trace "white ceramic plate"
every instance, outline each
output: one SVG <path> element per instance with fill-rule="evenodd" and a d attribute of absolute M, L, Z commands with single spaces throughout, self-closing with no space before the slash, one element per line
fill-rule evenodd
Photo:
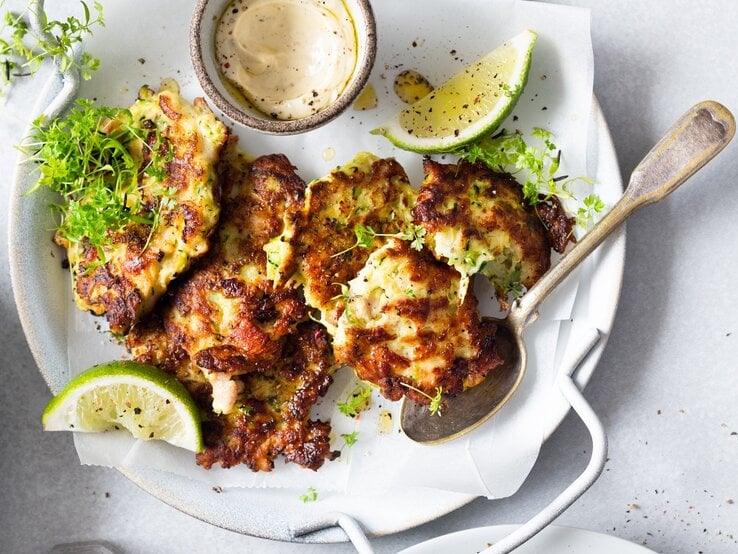
<path fill-rule="evenodd" d="M 217 494 L 211 486 L 169 473 L 152 470 L 122 470 L 125 475 L 146 490 L 171 505 L 198 518 L 241 533 L 273 539 L 330 542 L 347 540 L 341 529 L 327 529 L 295 540 L 292 531 L 293 527 L 331 511 L 344 512 L 358 519 L 371 536 L 396 533 L 439 517 L 473 500 L 469 495 L 417 488 L 395 489 L 377 496 L 332 494 L 310 505 L 298 502 L 294 490 L 260 489 L 231 489 Z M 52 392 L 57 393 L 69 379 L 67 309 L 69 272 L 61 268 L 61 257 L 51 242 L 48 201 L 42 192 L 26 197 L 22 194 L 36 181 L 30 163 L 18 167 L 10 202 L 9 245 L 12 282 L 23 328 L 37 363 Z M 172 0 L 162 0 L 153 4 L 137 0 L 128 3 L 105 2 L 107 27 L 89 42 L 88 48 L 103 60 L 102 68 L 91 82 L 83 84 L 80 94 L 114 106 L 130 104 L 139 85 L 146 83 L 156 85 L 162 77 L 176 77 L 187 97 L 201 94 L 189 64 L 186 42 L 190 5 Z M 624 230 L 605 243 L 593 256 L 596 269 L 588 282 L 580 285 L 580 292 L 587 300 L 586 319 L 603 333 L 603 338 L 580 369 L 576 378 L 581 387 L 587 383 L 605 346 L 618 302 L 624 262 Z M 587 140 L 587 174 L 613 192 L 622 190 L 617 161 L 604 117 L 594 101 Z M 382 51 L 382 34 L 397 36 L 401 31 L 395 22 L 380 11 L 388 2 L 375 2 L 380 35 L 380 50 L 375 74 L 416 54 L 411 47 L 391 52 Z M 240 144 L 251 153 L 282 151 L 293 157 L 295 144 L 248 134 Z M 552 387 L 545 400 L 551 407 L 543 434 L 548 437 L 562 421 L 569 407 L 558 391 Z M 319 173 L 369 144 L 364 132 L 354 145 L 325 144 L 336 149 L 337 160 L 323 160 L 307 170 Z M 464 10 L 478 14 L 478 0 L 458 3 L 459 19 L 465 22 Z M 338 125 L 362 125 L 360 112 L 351 113 L 338 120 Z M 53 80 L 38 102 L 43 105 L 53 94 L 60 83 Z M 139 4 L 148 11 L 143 23 L 129 7 Z M 329 133 L 330 126 L 319 132 Z"/>
<path fill-rule="evenodd" d="M 581 529 L 552 525 L 543 530 L 529 541 L 515 550 L 516 554 L 652 554 L 652 550 L 612 536 Z M 442 536 L 422 543 L 401 551 L 399 554 L 446 554 L 450 552 L 457 554 L 476 554 L 488 547 L 496 541 L 501 539 L 516 529 L 516 525 L 499 525 L 494 526 L 471 529 Z"/>

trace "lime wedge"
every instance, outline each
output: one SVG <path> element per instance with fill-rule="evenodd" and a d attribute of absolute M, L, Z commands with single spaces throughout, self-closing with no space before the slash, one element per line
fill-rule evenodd
<path fill-rule="evenodd" d="M 376 129 L 371 133 L 383 135 L 400 148 L 421 153 L 448 152 L 494 131 L 509 114 L 517 101 L 527 81 L 532 50 L 537 38 L 536 32 L 527 30 L 497 47 L 497 48 L 470 66 L 458 73 L 432 92 L 419 100 Z"/>
<path fill-rule="evenodd" d="M 202 450 L 202 439 L 199 410 L 186 388 L 171 375 L 155 367 L 128 361 L 116 361 L 92 367 L 71 380 L 63 390 L 47 404 L 42 417 L 43 428 L 47 431 L 70 430 L 84 432 L 97 432 L 126 429 L 139 439 L 158 439 L 195 452 Z"/>

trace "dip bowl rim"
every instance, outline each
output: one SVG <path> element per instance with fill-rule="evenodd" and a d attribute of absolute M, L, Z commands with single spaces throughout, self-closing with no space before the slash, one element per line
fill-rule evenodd
<path fill-rule="evenodd" d="M 289 120 L 275 119 L 246 106 L 232 95 L 222 92 L 225 87 L 224 79 L 218 70 L 215 61 L 215 43 L 213 33 L 216 26 L 215 22 L 233 0 L 197 0 L 192 15 L 189 32 L 189 53 L 196 76 L 205 94 L 222 113 L 238 124 L 263 133 L 275 135 L 289 135 L 303 133 L 317 128 L 333 120 L 346 110 L 359 95 L 367 83 L 375 62 L 377 50 L 376 22 L 370 0 L 341 0 L 352 15 L 358 44 L 357 62 L 348 83 L 335 101 L 316 113 L 304 118 Z M 205 21 L 206 11 L 211 5 L 218 8 L 212 24 Z M 351 5 L 355 5 L 356 9 L 352 10 Z"/>

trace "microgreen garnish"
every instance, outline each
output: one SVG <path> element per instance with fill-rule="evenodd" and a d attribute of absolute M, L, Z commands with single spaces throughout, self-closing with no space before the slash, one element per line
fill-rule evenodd
<path fill-rule="evenodd" d="M 441 410 L 442 396 L 443 390 L 440 386 L 436 388 L 436 393 L 431 399 L 429 406 L 429 412 L 433 415 L 437 414 L 441 417 Z"/>
<path fill-rule="evenodd" d="M 422 395 L 430 401 L 428 409 L 431 414 L 441 416 L 442 406 L 443 387 L 441 386 L 436 387 L 435 392 L 433 396 L 407 383 L 402 382 L 401 385 Z"/>
<path fill-rule="evenodd" d="M 591 194 L 583 199 L 583 206 L 578 209 L 576 216 L 576 220 L 579 225 L 586 228 L 589 223 L 594 220 L 595 214 L 601 213 L 605 206 L 604 202 L 595 194 Z"/>
<path fill-rule="evenodd" d="M 426 231 L 423 227 L 415 225 L 411 223 L 402 231 L 395 233 L 378 233 L 370 226 L 366 226 L 359 224 L 353 229 L 356 237 L 356 242 L 351 246 L 343 250 L 332 255 L 331 257 L 337 257 L 350 251 L 358 247 L 365 248 L 370 248 L 373 244 L 375 237 L 389 237 L 411 242 L 411 248 L 418 250 L 422 250 Z"/>
<path fill-rule="evenodd" d="M 344 441 L 344 446 L 351 448 L 358 440 L 359 431 L 354 431 L 354 432 L 340 435 Z"/>
<path fill-rule="evenodd" d="M 425 237 L 427 232 L 425 228 L 411 223 L 401 232 L 395 235 L 398 239 L 406 241 L 410 241 L 411 248 L 418 251 L 422 250 L 425 241 Z"/>
<path fill-rule="evenodd" d="M 110 235 L 133 223 L 151 225 L 150 234 L 157 226 L 162 210 L 172 207 L 174 188 L 159 186 L 160 178 L 167 176 L 162 171 L 170 159 L 170 151 L 163 137 L 155 139 L 160 146 L 152 151 L 147 167 L 140 167 L 128 149 L 129 142 L 139 140 L 146 145 L 145 135 L 151 131 L 134 127 L 131 112 L 122 108 L 93 107 L 91 100 L 80 99 L 64 119 L 57 119 L 46 125 L 41 118 L 34 121 L 30 142 L 22 146 L 37 164 L 40 179 L 30 192 L 46 186 L 61 196 L 62 202 L 52 206 L 62 216 L 57 231 L 61 238 L 73 243 L 85 240 L 98 251 L 100 262 L 105 262 L 104 247 L 110 243 Z M 156 175 L 146 184 L 149 188 L 145 192 L 139 182 L 140 171 Z"/>
<path fill-rule="evenodd" d="M 341 292 L 330 299 L 333 300 L 341 300 L 343 304 L 344 308 L 343 314 L 351 325 L 357 325 L 357 321 L 352 313 L 350 304 L 355 297 L 349 294 L 349 285 L 338 283 L 331 283 L 335 286 L 340 286 Z M 318 321 L 320 323 L 324 323 L 319 321 Z"/>
<path fill-rule="evenodd" d="M 307 492 L 299 497 L 303 503 L 313 502 L 318 499 L 318 495 L 317 490 L 312 487 L 307 488 Z"/>
<path fill-rule="evenodd" d="M 461 148 L 455 152 L 461 158 L 473 163 L 478 160 L 495 170 L 508 172 L 517 176 L 522 183 L 524 199 L 533 206 L 554 196 L 563 199 L 577 200 L 571 189 L 574 183 L 594 184 L 590 179 L 583 177 L 571 178 L 567 175 L 557 175 L 561 161 L 561 152 L 554 143 L 550 132 L 541 128 L 534 128 L 530 136 L 537 141 L 538 145 L 528 144 L 519 131 L 511 132 L 504 130 L 492 136 L 485 137 Z M 584 228 L 594 222 L 595 215 L 601 212 L 605 206 L 596 194 L 591 194 L 585 198 L 584 208 L 578 209 L 576 219 L 578 224 Z"/>
<path fill-rule="evenodd" d="M 349 289 L 348 285 L 340 283 L 331 283 L 335 286 L 340 286 L 341 292 L 330 299 L 332 300 L 336 300 L 340 299 L 344 301 L 344 303 L 348 303 L 351 299 L 349 293 Z"/>
<path fill-rule="evenodd" d="M 360 384 L 352 391 L 344 402 L 338 402 L 337 406 L 340 412 L 346 416 L 354 418 L 358 416 L 360 412 L 368 408 L 370 404 L 371 400 L 372 389 L 368 386 Z"/>
<path fill-rule="evenodd" d="M 520 298 L 524 292 L 524 288 L 521 282 L 521 267 L 519 263 L 515 269 L 508 274 L 503 281 L 503 286 L 506 294 L 510 294 L 515 299 Z"/>
<path fill-rule="evenodd" d="M 85 36 L 91 35 L 95 26 L 104 26 L 102 5 L 96 0 L 93 5 L 95 13 L 93 16 L 87 3 L 80 1 L 83 11 L 82 19 L 72 16 L 61 21 L 48 19 L 44 11 L 40 9 L 40 34 L 33 31 L 27 22 L 27 11 L 19 14 L 6 11 L 0 25 L 0 63 L 3 67 L 0 91 L 8 86 L 15 78 L 30 75 L 36 72 L 44 59 L 50 57 L 55 59 L 61 71 L 65 72 L 76 67 L 84 79 L 90 79 L 92 71 L 98 70 L 100 60 L 85 52 L 77 56 L 74 46 L 83 41 Z M 4 0 L 0 0 L 0 7 L 4 5 Z"/>

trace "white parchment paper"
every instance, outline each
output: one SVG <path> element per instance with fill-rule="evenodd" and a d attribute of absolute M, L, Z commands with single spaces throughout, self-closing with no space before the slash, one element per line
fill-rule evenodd
<path fill-rule="evenodd" d="M 534 126 L 550 129 L 563 152 L 562 173 L 585 176 L 587 127 L 590 122 L 593 68 L 588 11 L 584 9 L 516 0 L 422 0 L 413 1 L 373 0 L 379 39 L 378 58 L 370 80 L 379 95 L 378 108 L 362 112 L 350 110 L 330 124 L 305 136 L 274 137 L 239 131 L 241 146 L 253 155 L 282 152 L 288 155 L 306 182 L 325 174 L 363 150 L 397 158 L 416 186 L 422 181 L 421 156 L 397 150 L 384 139 L 367 132 L 403 107 L 392 91 L 394 76 L 404 69 L 416 69 L 436 85 L 526 28 L 538 32 L 529 81 L 506 127 L 528 133 Z M 75 441 L 82 464 L 152 467 L 184 475 L 223 487 L 289 487 L 302 491 L 311 486 L 322 491 L 378 491 L 400 485 L 416 485 L 496 498 L 515 493 L 537 459 L 542 439 L 547 403 L 543 400 L 549 394 L 567 345 L 578 339 L 570 324 L 581 283 L 586 283 L 593 269 L 585 265 L 546 303 L 539 321 L 526 335 L 531 361 L 521 389 L 493 419 L 470 435 L 442 446 L 424 447 L 409 441 L 399 430 L 399 405 L 376 396 L 370 409 L 356 422 L 335 410 L 335 401 L 345 399 L 357 383 L 350 370 L 339 370 L 330 391 L 314 412 L 324 419 L 330 417 L 336 438 L 334 448 L 342 448 L 340 434 L 359 431 L 359 441 L 350 449 L 343 447 L 341 458 L 315 472 L 279 462 L 272 473 L 253 473 L 245 467 L 205 470 L 195 464 L 192 453 L 158 442 L 134 441 L 126 433 L 76 434 Z M 202 96 L 190 69 L 186 48 L 188 8 L 177 14 L 152 12 L 149 22 L 134 21 L 136 12 L 118 2 L 106 2 L 106 27 L 87 46 L 104 60 L 100 73 L 82 88 L 81 94 L 107 104 L 130 105 L 138 86 L 172 76 L 178 79 L 185 97 Z M 123 357 L 125 352 L 98 330 L 100 322 L 74 308 L 69 294 L 69 363 L 73 375 L 95 363 Z M 167 33 L 168 43 L 183 46 L 161 51 L 140 68 L 127 58 L 137 58 L 135 47 L 126 53 L 126 30 L 131 25 L 152 25 L 155 31 Z M 483 284 L 478 290 L 483 314 L 497 312 Z M 392 415 L 393 427 L 389 433 L 379 433 L 378 418 L 387 411 Z"/>

